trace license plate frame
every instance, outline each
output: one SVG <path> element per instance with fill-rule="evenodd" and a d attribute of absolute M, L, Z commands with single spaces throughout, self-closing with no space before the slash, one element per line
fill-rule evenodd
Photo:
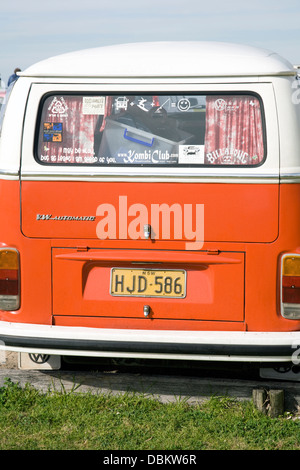
<path fill-rule="evenodd" d="M 116 297 L 139 297 L 165 299 L 183 299 L 186 297 L 187 285 L 187 274 L 185 269 L 160 269 L 138 268 L 125 268 L 113 267 L 111 268 L 110 281 L 110 295 Z M 127 277 L 117 282 L 113 287 L 113 281 L 116 281 L 115 274 L 123 275 L 127 274 Z M 138 279 L 133 280 L 133 275 L 139 275 Z M 117 292 L 119 289 L 119 285 L 122 292 Z M 129 284 L 133 288 L 129 290 Z M 154 281 L 154 286 L 150 281 Z M 113 288 L 117 286 L 117 289 Z M 140 289 L 135 289 L 136 287 Z"/>

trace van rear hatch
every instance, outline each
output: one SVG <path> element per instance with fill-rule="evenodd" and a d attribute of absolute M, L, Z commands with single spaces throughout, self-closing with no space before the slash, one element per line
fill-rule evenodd
<path fill-rule="evenodd" d="M 259 168 L 266 156 L 262 102 L 253 94 L 176 96 L 142 95 L 136 96 L 66 94 L 62 96 L 47 95 L 41 104 L 36 135 L 35 159 L 41 166 L 57 173 L 62 168 L 60 177 L 47 176 L 42 180 L 26 178 L 21 183 L 21 229 L 26 238 L 52 239 L 53 314 L 57 322 L 59 318 L 94 318 L 135 319 L 145 316 L 157 320 L 199 320 L 243 322 L 246 243 L 271 243 L 278 236 L 278 184 L 246 183 L 238 177 L 241 168 Z M 235 179 L 221 182 L 220 178 L 200 178 L 211 169 L 238 169 Z M 200 179 L 196 182 L 192 177 L 180 178 L 181 174 L 193 176 L 196 170 Z M 80 167 L 91 171 L 78 176 Z M 74 168 L 77 176 L 71 177 Z"/>
<path fill-rule="evenodd" d="M 243 321 L 244 287 L 244 253 L 221 253 L 216 255 L 183 251 L 153 250 L 91 249 L 87 251 L 81 251 L 70 248 L 52 248 L 53 272 L 53 315 L 58 316 L 106 317 L 139 319 L 146 316 L 152 319 L 187 320 Z"/>
<path fill-rule="evenodd" d="M 156 240 L 166 240 L 170 241 L 181 240 L 195 242 L 197 238 L 209 242 L 269 243 L 276 239 L 278 231 L 278 185 L 269 184 L 171 183 L 144 183 L 98 182 L 22 181 L 22 231 L 25 236 L 33 238 L 70 239 L 86 239 L 95 240 L 104 239 L 135 240 L 144 239 L 144 225 L 153 225 L 152 238 Z"/>

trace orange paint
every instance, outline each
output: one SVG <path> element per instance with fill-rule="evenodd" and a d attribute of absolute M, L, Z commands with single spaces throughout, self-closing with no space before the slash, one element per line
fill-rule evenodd
<path fill-rule="evenodd" d="M 72 317 L 73 325 L 98 324 L 97 316 L 103 318 L 108 325 L 109 318 L 116 318 L 121 327 L 128 328 L 143 316 L 143 305 L 148 302 L 152 309 L 150 328 L 159 328 L 159 323 L 163 322 L 163 328 L 180 329 L 185 327 L 199 329 L 211 322 L 209 329 L 220 328 L 216 326 L 217 322 L 226 330 L 244 329 L 264 331 L 295 330 L 300 326 L 299 320 L 292 323 L 282 318 L 278 310 L 278 265 L 280 254 L 297 246 L 298 237 L 297 224 L 291 223 L 300 207 L 300 185 L 282 185 L 279 198 L 279 185 L 224 185 L 220 184 L 164 185 L 138 185 L 106 183 L 77 183 L 23 182 L 22 187 L 22 231 L 13 244 L 21 251 L 21 266 L 22 296 L 21 309 L 15 313 L 2 312 L 2 317 L 11 321 L 40 322 L 63 324 L 65 315 Z M 36 214 L 93 214 L 100 202 L 117 202 L 117 193 L 128 195 L 128 201 L 134 204 L 134 193 L 147 203 L 147 194 L 154 193 L 156 201 L 177 199 L 187 203 L 196 200 L 205 204 L 205 243 L 200 253 L 185 250 L 184 240 L 98 240 L 96 234 L 98 218 L 85 224 L 78 221 L 66 221 L 36 220 Z M 183 299 L 157 299 L 110 297 L 110 268 L 132 266 L 132 261 L 136 261 L 146 268 L 160 268 L 170 269 L 179 268 L 187 270 L 187 296 Z M 6 209 L 17 206 L 18 182 L 1 182 L 7 201 Z M 18 225 L 16 215 L 12 209 L 11 218 L 4 231 L 11 234 L 11 227 Z M 282 227 L 289 226 L 290 230 L 278 230 L 279 220 L 286 220 Z M 221 202 L 214 210 L 210 210 L 214 200 Z M 289 207 L 289 200 L 293 200 L 293 208 L 287 211 L 282 208 Z M 141 328 L 148 327 L 143 320 Z M 53 230 L 57 231 L 57 236 L 52 235 Z M 265 204 L 258 204 L 262 198 Z"/>

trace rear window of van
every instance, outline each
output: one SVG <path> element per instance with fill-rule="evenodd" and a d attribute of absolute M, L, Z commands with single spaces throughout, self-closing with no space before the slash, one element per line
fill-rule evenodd
<path fill-rule="evenodd" d="M 262 103 L 258 96 L 252 94 L 192 95 L 110 95 L 48 94 L 42 101 L 38 120 L 35 153 L 35 157 L 39 163 L 50 164 L 117 166 L 210 166 L 214 165 L 229 166 L 257 166 L 263 162 L 266 154 L 264 124 Z"/>

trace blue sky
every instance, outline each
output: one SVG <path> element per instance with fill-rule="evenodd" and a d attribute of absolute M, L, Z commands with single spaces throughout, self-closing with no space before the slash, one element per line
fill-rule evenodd
<path fill-rule="evenodd" d="M 75 50 L 112 44 L 144 41 L 195 40 L 223 41 L 241 43 L 266 48 L 277 52 L 294 64 L 300 64 L 300 0 L 252 0 L 248 1 L 234 0 L 79 0 L 53 0 L 46 2 L 39 0 L 31 0 L 27 2 L 23 0 L 0 0 L 0 16 L 1 20 L 0 35 L 1 44 L 0 53 L 0 74 L 4 85 L 15 67 L 19 67 L 23 70 L 36 62 L 55 55 Z"/>

